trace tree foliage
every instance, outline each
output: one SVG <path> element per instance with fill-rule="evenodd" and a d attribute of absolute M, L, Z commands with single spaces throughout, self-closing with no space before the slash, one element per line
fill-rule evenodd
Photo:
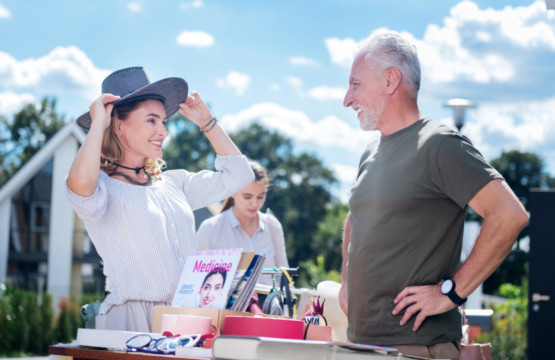
<path fill-rule="evenodd" d="M 548 174 L 544 173 L 544 164 L 542 159 L 536 154 L 527 152 L 521 152 L 517 150 L 502 152 L 501 156 L 491 161 L 491 165 L 497 169 L 502 174 L 506 181 L 517 197 L 521 200 L 525 207 L 528 207 L 528 197 L 530 188 L 548 187 L 552 180 Z"/>
<path fill-rule="evenodd" d="M 2 164 L 0 171 L 0 187 L 21 167 L 39 151 L 65 124 L 63 117 L 56 112 L 56 99 L 44 98 L 39 107 L 32 104 L 28 104 L 14 116 L 13 121 L 9 121 L 6 117 L 0 117 L 0 160 Z"/>
<path fill-rule="evenodd" d="M 554 179 L 544 172 L 544 164 L 542 159 L 536 154 L 527 152 L 521 152 L 517 150 L 503 151 L 500 157 L 492 160 L 491 165 L 499 171 L 509 186 L 527 209 L 529 192 L 531 188 L 544 188 L 555 185 Z M 527 225 L 521 232 L 517 239 L 517 246 L 511 252 L 500 266 L 484 283 L 484 292 L 489 293 L 493 293 L 499 288 L 501 284 L 511 282 L 514 284 L 520 285 L 526 271 L 526 266 L 528 262 L 528 253 L 520 249 L 520 241 L 529 235 L 529 228 Z"/>

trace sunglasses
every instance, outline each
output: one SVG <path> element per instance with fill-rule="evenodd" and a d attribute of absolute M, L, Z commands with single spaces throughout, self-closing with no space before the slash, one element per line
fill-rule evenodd
<path fill-rule="evenodd" d="M 204 339 L 214 336 L 211 334 L 199 334 L 185 335 L 176 337 L 166 336 L 158 338 L 153 338 L 147 334 L 139 334 L 131 338 L 126 342 L 127 348 L 129 352 L 142 352 L 162 354 L 175 354 L 175 349 L 180 346 L 185 347 L 192 347 L 201 343 Z"/>

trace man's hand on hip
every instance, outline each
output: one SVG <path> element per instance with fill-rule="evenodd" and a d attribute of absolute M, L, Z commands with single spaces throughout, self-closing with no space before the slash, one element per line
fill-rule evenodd
<path fill-rule="evenodd" d="M 401 326 L 405 325 L 412 316 L 416 315 L 413 331 L 417 331 L 420 327 L 426 317 L 443 313 L 457 307 L 449 298 L 441 293 L 441 284 L 437 285 L 419 286 L 409 286 L 403 289 L 396 297 L 394 301 L 396 305 L 393 311 L 393 315 L 397 315 L 405 308 L 405 312 L 400 322 Z"/>

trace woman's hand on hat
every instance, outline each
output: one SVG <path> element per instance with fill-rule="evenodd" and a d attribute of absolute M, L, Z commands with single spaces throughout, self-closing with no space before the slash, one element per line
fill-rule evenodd
<path fill-rule="evenodd" d="M 103 94 L 98 98 L 90 105 L 89 109 L 92 123 L 91 128 L 95 123 L 99 123 L 103 125 L 102 128 L 106 129 L 110 126 L 111 122 L 111 113 L 114 106 L 113 102 L 119 100 L 120 96 L 109 94 Z"/>
<path fill-rule="evenodd" d="M 200 97 L 197 92 L 193 91 L 187 98 L 185 102 L 179 104 L 180 108 L 180 113 L 196 124 L 198 126 L 202 129 L 206 124 L 212 117 L 212 116 L 208 107 Z"/>

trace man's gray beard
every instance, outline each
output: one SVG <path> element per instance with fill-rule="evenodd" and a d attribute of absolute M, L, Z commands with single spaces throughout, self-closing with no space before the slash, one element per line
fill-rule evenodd
<path fill-rule="evenodd" d="M 360 121 L 360 126 L 363 131 L 372 131 L 376 130 L 377 126 L 377 119 L 371 114 L 367 114 L 365 113 L 361 122 Z"/>
<path fill-rule="evenodd" d="M 363 108 L 362 110 L 363 114 L 363 118 L 361 122 L 360 121 L 360 126 L 363 131 L 373 131 L 377 130 L 378 122 L 383 112 L 384 106 L 384 102 L 382 101 L 373 109 L 371 110 Z"/>

